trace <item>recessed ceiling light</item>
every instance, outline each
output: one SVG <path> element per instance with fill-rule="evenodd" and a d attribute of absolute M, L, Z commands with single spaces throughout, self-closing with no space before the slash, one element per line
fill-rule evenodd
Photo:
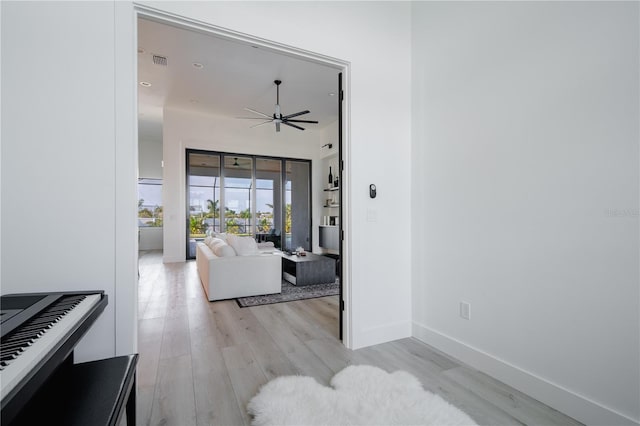
<path fill-rule="evenodd" d="M 152 85 L 151 83 L 144 81 L 139 82 L 140 85 L 144 87 L 151 87 Z"/>
<path fill-rule="evenodd" d="M 201 63 L 195 62 L 192 64 L 194 68 L 200 69 L 204 68 L 204 65 Z"/>
<path fill-rule="evenodd" d="M 335 93 L 331 92 L 327 94 L 330 96 L 335 96 Z"/>

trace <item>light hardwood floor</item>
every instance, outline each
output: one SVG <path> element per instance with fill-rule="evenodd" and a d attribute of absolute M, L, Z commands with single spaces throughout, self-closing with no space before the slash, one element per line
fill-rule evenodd
<path fill-rule="evenodd" d="M 140 252 L 139 311 L 138 425 L 249 425 L 251 420 L 245 408 L 250 399 L 265 382 L 280 375 L 308 375 L 326 385 L 334 374 L 350 364 L 366 364 L 378 366 L 388 371 L 405 370 L 419 378 L 426 389 L 438 394 L 464 411 L 481 425 L 576 425 L 580 423 L 490 377 L 460 363 L 415 339 L 409 338 L 354 351 L 346 349 L 338 340 L 337 296 L 240 309 L 234 300 L 209 303 L 206 299 L 193 262 L 163 265 L 160 252 Z"/>

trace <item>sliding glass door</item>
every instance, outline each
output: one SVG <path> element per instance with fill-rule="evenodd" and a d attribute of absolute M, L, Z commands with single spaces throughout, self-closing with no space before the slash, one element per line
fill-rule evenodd
<path fill-rule="evenodd" d="M 187 258 L 195 258 L 195 242 L 204 238 L 207 232 L 221 232 L 220 210 L 221 182 L 220 157 L 201 153 L 191 152 L 187 156 Z"/>
<path fill-rule="evenodd" d="M 222 232 L 253 236 L 259 242 L 272 241 L 277 248 L 294 251 L 298 246 L 311 251 L 311 161 L 193 150 L 187 150 L 186 172 L 187 188 L 187 258 L 194 258 L 196 241 L 204 239 L 206 235 Z"/>
<path fill-rule="evenodd" d="M 269 241 L 273 242 L 276 247 L 281 248 L 282 244 L 281 234 L 282 226 L 282 160 L 278 159 L 256 158 L 256 171 L 255 175 L 256 187 L 256 239 L 260 242 L 265 242 Z"/>
<path fill-rule="evenodd" d="M 252 205 L 253 195 L 253 157 L 234 155 L 224 155 L 223 184 L 223 189 L 224 210 L 223 214 L 224 220 L 223 232 L 242 235 L 253 235 L 253 213 L 255 210 Z"/>

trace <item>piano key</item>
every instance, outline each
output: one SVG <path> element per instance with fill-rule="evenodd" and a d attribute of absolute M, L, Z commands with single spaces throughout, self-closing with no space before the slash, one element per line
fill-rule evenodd
<path fill-rule="evenodd" d="M 91 294 L 89 295 L 73 296 L 73 300 L 79 302 L 43 334 L 38 338 L 29 346 L 23 349 L 17 356 L 8 354 L 7 357 L 12 359 L 4 360 L 0 359 L 0 362 L 7 361 L 7 365 L 0 370 L 0 395 L 3 400 L 19 382 L 56 346 L 59 338 L 69 332 L 82 318 L 95 305 L 101 300 L 101 294 Z M 64 298 L 60 300 L 63 303 L 67 303 L 70 299 Z M 19 329 L 18 332 L 23 331 Z"/>
<path fill-rule="evenodd" d="M 19 349 L 22 348 L 29 346 L 36 340 L 34 339 L 31 340 L 22 342 L 18 344 L 12 345 L 5 348 L 4 346 L 0 352 L 0 356 L 10 353 L 14 352 Z"/>
<path fill-rule="evenodd" d="M 2 342 L 2 345 L 8 344 L 17 341 L 25 339 L 23 338 L 35 337 L 39 336 L 45 332 L 45 328 L 41 328 L 39 329 L 12 335 L 9 338 Z"/>
<path fill-rule="evenodd" d="M 42 330 L 35 330 L 28 332 L 22 333 L 19 335 L 12 336 L 11 339 L 8 339 L 2 342 L 1 347 L 17 342 L 27 339 L 35 337 L 42 333 Z"/>

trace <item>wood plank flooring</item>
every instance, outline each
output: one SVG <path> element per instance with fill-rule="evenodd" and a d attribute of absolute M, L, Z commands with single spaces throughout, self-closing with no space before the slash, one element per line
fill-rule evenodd
<path fill-rule="evenodd" d="M 405 370 L 419 378 L 426 389 L 438 394 L 464 411 L 481 425 L 576 425 L 580 423 L 486 375 L 479 372 L 412 338 L 404 339 L 354 351 L 345 348 L 338 339 L 338 296 L 246 308 L 239 308 L 235 300 L 207 302 L 198 277 L 195 262 L 163 264 L 160 252 L 140 252 L 139 311 L 138 424 L 176 426 L 203 425 L 249 425 L 251 420 L 246 411 L 247 403 L 263 384 L 275 377 L 283 375 L 308 375 L 326 385 L 334 374 L 350 364 L 366 364 L 378 366 L 388 371 Z"/>

